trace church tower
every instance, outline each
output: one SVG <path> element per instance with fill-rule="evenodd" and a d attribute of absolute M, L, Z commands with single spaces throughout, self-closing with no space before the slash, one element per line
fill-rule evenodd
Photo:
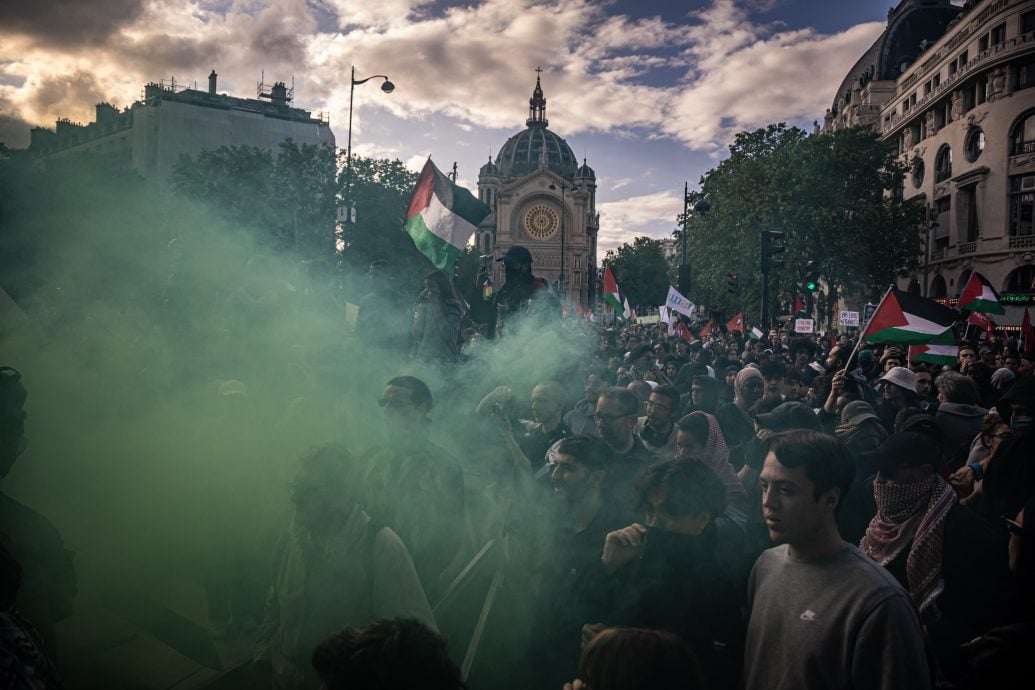
<path fill-rule="evenodd" d="M 547 101 L 541 84 L 539 75 L 529 101 L 529 113 L 524 130 L 513 136 L 502 146 L 494 161 L 490 160 L 480 170 L 478 180 L 479 197 L 492 208 L 492 213 L 478 226 L 476 240 L 480 253 L 501 256 L 513 244 L 527 246 L 533 257 L 533 274 L 544 279 L 569 302 L 582 308 L 592 308 L 596 296 L 593 292 L 596 272 L 596 246 L 599 218 L 595 206 L 596 181 L 594 172 L 584 160 L 580 167 L 570 147 L 561 137 L 549 130 L 546 112 Z M 502 266 L 495 265 L 494 281 L 498 284 L 502 281 Z"/>

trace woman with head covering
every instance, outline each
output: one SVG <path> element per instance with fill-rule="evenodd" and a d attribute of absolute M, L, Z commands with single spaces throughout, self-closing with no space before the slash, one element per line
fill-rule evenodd
<path fill-rule="evenodd" d="M 738 470 L 744 463 L 745 454 L 752 445 L 755 434 L 753 417 L 763 397 L 764 381 L 760 371 L 753 367 L 747 367 L 738 373 L 734 381 L 734 399 L 732 403 L 720 407 L 715 415 L 730 451 L 730 462 Z"/>
<path fill-rule="evenodd" d="M 1006 391 L 1013 382 L 1015 378 L 1015 374 L 1009 369 L 1005 367 L 1001 367 L 992 374 L 991 381 L 992 385 L 1001 396 Z"/>

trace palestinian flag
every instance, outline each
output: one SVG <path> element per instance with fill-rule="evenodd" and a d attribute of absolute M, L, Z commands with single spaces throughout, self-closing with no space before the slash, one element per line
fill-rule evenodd
<path fill-rule="evenodd" d="M 489 207 L 471 194 L 468 190 L 456 185 L 437 169 L 429 157 L 418 179 L 411 198 L 404 226 L 419 251 L 427 257 L 436 268 L 451 273 L 454 262 L 475 231 L 476 227 L 492 211 Z"/>
<path fill-rule="evenodd" d="M 932 364 L 943 365 L 955 365 L 958 361 L 958 357 L 959 347 L 955 345 L 935 345 L 911 345 L 908 349 L 908 362 L 918 361 Z"/>
<path fill-rule="evenodd" d="M 896 289 L 891 287 L 882 299 L 863 332 L 862 339 L 872 343 L 923 344 L 956 344 L 955 335 L 952 327 L 956 317 L 956 312 L 931 300 Z"/>
<path fill-rule="evenodd" d="M 764 333 L 760 329 L 756 327 L 752 327 L 748 334 L 749 338 L 752 340 L 759 340 L 763 337 Z"/>
<path fill-rule="evenodd" d="M 603 284 L 603 300 L 612 307 L 617 318 L 619 318 L 625 321 L 630 317 L 632 311 L 630 307 L 627 299 L 619 288 L 611 268 L 609 264 L 605 269 Z"/>
<path fill-rule="evenodd" d="M 958 301 L 958 308 L 976 312 L 996 314 L 1001 315 L 1005 314 L 1005 309 L 1000 303 L 998 294 L 985 277 L 976 272 L 972 272 L 961 292 Z"/>
<path fill-rule="evenodd" d="M 713 320 L 709 320 L 699 331 L 699 336 L 702 338 L 706 337 L 710 335 L 714 327 Z"/>

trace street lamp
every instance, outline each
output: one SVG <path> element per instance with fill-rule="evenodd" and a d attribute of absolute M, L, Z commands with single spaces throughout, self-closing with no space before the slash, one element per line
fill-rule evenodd
<path fill-rule="evenodd" d="M 691 196 L 689 192 L 688 181 L 684 187 L 684 212 L 676 220 L 682 224 L 681 243 L 681 261 L 678 273 L 678 290 L 684 296 L 688 296 L 691 288 L 691 282 L 690 267 L 687 260 L 687 241 L 689 220 L 691 215 Z M 703 197 L 693 205 L 693 215 L 702 215 L 708 212 L 711 204 Z"/>
<path fill-rule="evenodd" d="M 924 239 L 925 245 L 924 250 L 923 279 L 924 283 L 921 289 L 921 295 L 925 297 L 929 296 L 929 291 L 928 276 L 931 251 L 931 243 L 930 239 L 932 231 L 935 231 L 939 226 L 934 208 L 930 206 L 925 206 L 924 233 Z"/>
<path fill-rule="evenodd" d="M 569 186 L 563 183 L 559 185 L 550 184 L 548 188 L 555 191 L 559 188 L 561 190 L 562 202 L 562 206 L 560 222 L 560 267 L 559 280 L 560 286 L 559 293 L 562 298 L 566 295 L 565 270 L 565 228 L 564 221 L 566 206 L 565 201 L 565 193 Z"/>
<path fill-rule="evenodd" d="M 383 78 L 384 82 L 381 86 L 381 90 L 387 94 L 393 93 L 395 86 L 386 75 L 373 75 L 358 81 L 355 77 L 356 72 L 353 64 L 351 71 L 349 110 L 346 173 L 345 193 L 346 201 L 346 208 L 349 209 L 352 202 L 351 195 L 351 147 L 352 125 L 353 102 L 354 90 L 356 85 L 360 85 L 374 78 Z"/>

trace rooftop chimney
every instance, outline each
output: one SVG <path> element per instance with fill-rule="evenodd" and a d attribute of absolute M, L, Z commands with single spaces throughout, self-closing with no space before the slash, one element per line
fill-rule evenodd
<path fill-rule="evenodd" d="M 217 91 L 217 74 L 213 69 L 208 78 L 208 93 L 212 95 L 216 95 Z"/>

